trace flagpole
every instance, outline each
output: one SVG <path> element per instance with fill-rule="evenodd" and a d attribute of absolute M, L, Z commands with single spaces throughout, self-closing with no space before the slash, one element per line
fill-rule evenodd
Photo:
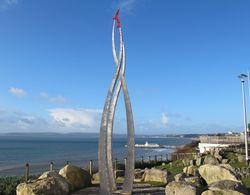
<path fill-rule="evenodd" d="M 250 76 L 249 67 L 247 71 L 248 77 L 248 97 L 249 95 L 248 99 L 249 97 L 249 103 L 250 101 L 250 77 L 249 79 Z M 250 129 L 248 127 L 248 122 L 247 124 L 247 131 L 248 133 Z"/>

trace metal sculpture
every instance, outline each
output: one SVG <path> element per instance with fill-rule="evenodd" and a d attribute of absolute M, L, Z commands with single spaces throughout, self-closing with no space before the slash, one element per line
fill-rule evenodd
<path fill-rule="evenodd" d="M 113 126 L 116 106 L 121 89 L 122 87 L 124 99 L 126 111 L 127 125 L 127 134 L 128 142 L 127 147 L 128 151 L 127 156 L 127 161 L 125 169 L 125 177 L 122 192 L 126 194 L 131 194 L 133 186 L 134 174 L 134 160 L 135 156 L 134 139 L 134 125 L 131 104 L 126 84 L 124 77 L 126 61 L 125 56 L 125 46 L 123 40 L 122 31 L 119 18 L 119 10 L 115 13 L 112 31 L 112 46 L 113 56 L 116 66 L 116 71 L 112 80 L 105 103 L 103 111 L 100 131 L 99 144 L 99 156 L 98 154 L 99 162 L 100 186 L 100 194 L 105 195 L 109 195 L 117 189 L 115 181 L 115 177 L 114 172 L 112 154 L 112 142 Z M 119 31 L 120 42 L 120 46 L 119 57 L 117 55 L 115 44 L 115 28 L 116 24 Z"/>

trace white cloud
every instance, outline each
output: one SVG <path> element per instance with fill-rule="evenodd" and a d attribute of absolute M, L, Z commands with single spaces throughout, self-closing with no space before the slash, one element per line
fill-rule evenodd
<path fill-rule="evenodd" d="M 51 96 L 47 93 L 46 92 L 42 92 L 41 94 L 40 92 L 40 96 L 47 100 L 48 101 L 52 103 L 60 103 L 58 104 L 63 103 L 67 102 L 66 101 L 66 98 L 62 97 L 64 96 L 59 95 L 55 96 Z"/>
<path fill-rule="evenodd" d="M 161 120 L 162 125 L 167 126 L 169 122 L 169 119 L 166 113 L 162 113 Z"/>
<path fill-rule="evenodd" d="M 18 4 L 19 0 L 0 0 L 0 10 L 3 10 L 7 9 L 7 8 L 15 5 Z"/>
<path fill-rule="evenodd" d="M 118 5 L 120 7 L 122 15 L 123 13 L 128 14 L 133 14 L 134 8 L 135 10 L 136 5 L 138 2 L 138 0 L 122 0 L 120 4 L 120 6 L 117 1 L 113 1 L 112 6 L 113 10 L 114 8 L 116 9 Z M 139 1 L 142 2 L 142 1 L 143 0 Z"/>
<path fill-rule="evenodd" d="M 12 94 L 17 96 L 20 97 L 26 96 L 27 94 L 25 90 L 20 88 L 11 87 L 9 90 L 10 94 L 11 92 Z"/>
<path fill-rule="evenodd" d="M 49 110 L 50 114 L 53 119 L 55 123 L 63 127 L 70 128 L 78 128 L 78 130 L 84 130 L 84 131 L 88 130 L 93 131 L 93 130 L 97 132 L 100 125 L 100 120 L 102 112 L 102 110 L 94 109 L 82 109 L 62 108 L 56 108 L 58 109 L 53 109 Z"/>

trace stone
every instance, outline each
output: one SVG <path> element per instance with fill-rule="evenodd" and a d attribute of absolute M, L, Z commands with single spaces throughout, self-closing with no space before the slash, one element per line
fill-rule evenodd
<path fill-rule="evenodd" d="M 222 161 L 223 157 L 221 155 L 217 154 L 214 155 L 214 156 L 220 163 Z"/>
<path fill-rule="evenodd" d="M 190 165 L 191 165 L 195 166 L 196 162 L 195 160 L 190 160 Z"/>
<path fill-rule="evenodd" d="M 185 166 L 189 166 L 190 164 L 190 160 L 186 158 L 185 157 L 182 161 L 183 165 Z"/>
<path fill-rule="evenodd" d="M 206 182 L 209 185 L 215 182 L 217 182 L 221 180 L 230 180 L 238 182 L 241 182 L 237 179 L 236 175 L 233 172 L 226 168 L 222 166 L 217 165 L 205 164 L 207 165 L 203 165 L 198 169 L 199 173 L 201 176 Z"/>
<path fill-rule="evenodd" d="M 92 180 L 96 181 L 100 181 L 100 176 L 98 171 L 97 173 L 93 174 L 92 179 Z"/>
<path fill-rule="evenodd" d="M 51 172 L 46 172 L 44 173 L 36 180 L 29 181 L 28 183 L 22 183 L 17 186 L 16 190 L 16 194 L 19 195 L 43 195 L 47 194 L 52 195 L 59 195 L 57 194 L 63 195 L 67 195 L 69 192 L 69 186 L 67 181 L 63 177 L 59 175 L 55 172 L 53 171 L 49 171 Z"/>
<path fill-rule="evenodd" d="M 227 164 L 229 161 L 229 159 L 222 159 L 221 163 L 223 164 Z"/>
<path fill-rule="evenodd" d="M 194 177 L 188 177 L 184 178 L 185 183 L 198 187 L 201 187 L 202 186 L 202 182 L 200 177 L 196 176 L 192 176 Z"/>
<path fill-rule="evenodd" d="M 186 177 L 185 173 L 181 172 L 183 173 L 180 173 L 174 176 L 175 181 L 177 182 L 184 181 L 185 176 Z"/>
<path fill-rule="evenodd" d="M 245 194 L 237 191 L 229 190 L 206 190 L 208 191 L 204 191 L 201 195 L 247 195 Z"/>
<path fill-rule="evenodd" d="M 146 170 L 136 169 L 135 170 L 134 176 L 135 174 L 134 181 L 137 182 L 141 182 L 143 177 L 143 175 L 145 171 Z"/>
<path fill-rule="evenodd" d="M 218 165 L 219 163 L 218 159 L 211 155 L 206 155 L 204 159 L 204 164 L 207 164 Z"/>
<path fill-rule="evenodd" d="M 71 165 L 66 165 L 66 166 L 62 168 L 59 172 L 59 176 L 60 175 L 66 179 L 69 183 L 73 189 L 77 189 L 90 186 L 91 184 L 91 178 L 90 174 L 86 171 L 78 167 Z"/>
<path fill-rule="evenodd" d="M 195 166 L 191 165 L 187 167 L 184 167 L 183 172 L 188 176 L 196 176 L 198 171 L 197 169 L 199 169 Z"/>
<path fill-rule="evenodd" d="M 229 191 L 227 190 L 237 191 L 244 194 L 248 194 L 248 191 L 247 190 L 241 183 L 229 180 L 222 180 L 211 184 L 210 183 L 209 190 L 216 191 L 220 190 Z"/>
<path fill-rule="evenodd" d="M 165 194 L 168 195 L 194 195 L 198 194 L 197 191 L 196 187 L 193 186 L 184 182 L 176 182 L 174 181 L 170 183 L 166 186 L 165 190 Z"/>
<path fill-rule="evenodd" d="M 202 157 L 197 157 L 196 160 L 196 165 L 199 166 L 203 165 L 204 158 Z"/>
<path fill-rule="evenodd" d="M 166 184 L 174 180 L 173 176 L 169 171 L 165 170 L 163 170 L 155 168 L 150 168 L 152 169 L 145 169 L 145 174 L 144 172 L 143 179 L 141 179 L 145 182 L 158 182 Z"/>

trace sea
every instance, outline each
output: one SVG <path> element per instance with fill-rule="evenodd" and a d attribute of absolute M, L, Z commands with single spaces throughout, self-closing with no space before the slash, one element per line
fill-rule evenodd
<path fill-rule="evenodd" d="M 98 134 L 86 134 L 82 133 L 70 134 L 56 134 L 50 133 L 46 134 L 30 134 L 6 134 L 0 135 L 0 176 L 23 175 L 25 171 L 25 166 L 27 162 L 29 165 L 30 174 L 38 174 L 43 172 L 49 170 L 51 162 L 53 162 L 53 169 L 58 170 L 67 163 L 76 165 L 84 168 L 88 166 L 90 160 L 92 160 L 94 168 L 98 166 Z M 175 150 L 173 146 L 181 146 L 191 142 L 191 138 L 156 136 L 135 136 L 135 144 L 144 144 L 145 142 L 154 143 L 167 146 L 167 148 L 149 149 L 136 148 L 135 155 L 138 162 L 142 156 L 146 159 L 150 156 L 154 159 L 154 155 L 166 157 L 166 155 L 171 153 Z M 126 157 L 127 148 L 125 146 L 127 143 L 126 135 L 114 135 L 113 140 L 113 158 L 120 162 L 124 162 L 124 158 Z"/>

